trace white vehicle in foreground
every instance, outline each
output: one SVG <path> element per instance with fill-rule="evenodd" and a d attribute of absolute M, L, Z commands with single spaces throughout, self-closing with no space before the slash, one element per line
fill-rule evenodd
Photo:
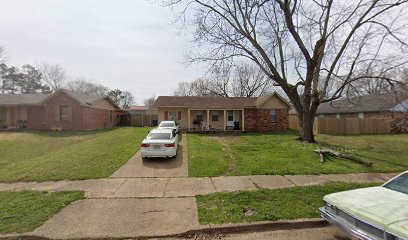
<path fill-rule="evenodd" d="M 157 157 L 174 157 L 177 155 L 178 141 L 178 134 L 172 129 L 154 129 L 149 132 L 146 138 L 142 141 L 141 146 L 141 154 L 142 158 Z"/>
<path fill-rule="evenodd" d="M 331 223 L 338 226 L 345 231 L 361 240 L 408 240 L 408 170 L 387 182 L 381 186 L 357 189 L 343 192 L 334 193 L 324 196 L 323 201 L 323 205 L 320 209 L 321 216 Z"/>
<path fill-rule="evenodd" d="M 177 132 L 175 133 L 179 133 L 179 123 L 178 123 L 175 121 L 161 121 L 158 127 L 158 129 L 173 129 Z"/>

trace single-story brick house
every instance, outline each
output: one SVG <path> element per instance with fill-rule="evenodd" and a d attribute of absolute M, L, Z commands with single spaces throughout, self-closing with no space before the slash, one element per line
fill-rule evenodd
<path fill-rule="evenodd" d="M 180 124 L 180 128 L 192 131 L 212 130 L 221 131 L 233 130 L 246 131 L 259 131 L 280 130 L 288 128 L 288 111 L 290 107 L 286 100 L 276 93 L 272 93 L 267 95 L 259 97 L 222 97 L 200 96 L 159 96 L 152 107 L 158 108 L 158 118 L 159 122 L 165 120 L 177 120 Z"/>
<path fill-rule="evenodd" d="M 64 90 L 59 90 L 52 94 L 0 94 L 0 127 L 7 128 L 24 128 L 42 130 L 90 130 L 113 126 L 117 125 L 119 119 L 117 118 L 119 108 L 113 100 L 107 96 L 97 95 L 87 95 L 71 92 Z"/>
<path fill-rule="evenodd" d="M 390 93 L 364 95 L 350 99 L 346 99 L 338 100 L 328 103 L 321 104 L 318 108 L 317 112 L 317 116 L 321 118 L 387 118 L 391 116 L 391 113 L 396 114 L 400 114 L 408 112 L 408 96 L 402 93 L 388 92 Z"/>

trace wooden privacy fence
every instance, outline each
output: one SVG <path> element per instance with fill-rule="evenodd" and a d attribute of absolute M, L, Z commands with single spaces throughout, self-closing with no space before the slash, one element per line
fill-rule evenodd
<path fill-rule="evenodd" d="M 314 133 L 319 134 L 343 135 L 364 134 L 379 134 L 390 133 L 391 129 L 390 122 L 385 119 L 375 118 L 367 118 L 363 119 L 357 118 L 320 118 L 316 117 L 314 124 Z M 298 129 L 298 121 L 297 116 L 289 116 L 289 127 L 294 129 Z"/>
<path fill-rule="evenodd" d="M 289 128 L 292 129 L 299 129 L 298 120 L 298 119 L 297 115 L 289 115 Z"/>
<path fill-rule="evenodd" d="M 131 115 L 130 125 L 133 126 L 141 127 L 148 126 L 153 126 L 153 120 L 157 120 L 157 115 L 145 115 L 139 114 L 137 115 Z"/>

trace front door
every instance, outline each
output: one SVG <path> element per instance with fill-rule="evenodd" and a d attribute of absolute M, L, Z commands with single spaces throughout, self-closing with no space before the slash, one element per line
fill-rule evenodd
<path fill-rule="evenodd" d="M 227 127 L 234 127 L 234 111 L 232 110 L 228 110 L 227 113 Z"/>

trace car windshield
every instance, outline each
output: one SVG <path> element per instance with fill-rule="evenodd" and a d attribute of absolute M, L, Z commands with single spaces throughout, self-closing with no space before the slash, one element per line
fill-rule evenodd
<path fill-rule="evenodd" d="M 149 135 L 148 133 L 147 139 L 150 140 L 158 140 L 162 139 L 163 140 L 167 140 L 171 139 L 171 134 L 169 133 L 150 133 Z"/>
<path fill-rule="evenodd" d="M 174 127 L 174 123 L 160 123 L 160 125 L 158 126 L 163 127 Z"/>
<path fill-rule="evenodd" d="M 403 193 L 408 194 L 408 173 L 405 173 L 396 178 L 384 185 L 384 187 L 389 189 Z"/>

